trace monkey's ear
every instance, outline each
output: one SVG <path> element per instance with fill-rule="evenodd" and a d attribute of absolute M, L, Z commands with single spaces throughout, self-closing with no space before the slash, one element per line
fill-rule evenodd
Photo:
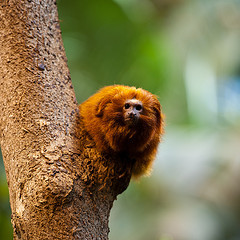
<path fill-rule="evenodd" d="M 105 108 L 107 104 L 111 102 L 111 100 L 109 98 L 105 97 L 104 97 L 100 99 L 98 103 L 96 108 L 96 112 L 95 116 L 100 117 L 102 116 Z"/>

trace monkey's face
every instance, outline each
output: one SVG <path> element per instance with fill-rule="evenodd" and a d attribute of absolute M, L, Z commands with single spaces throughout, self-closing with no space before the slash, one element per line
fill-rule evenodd
<path fill-rule="evenodd" d="M 98 125 L 105 142 L 109 144 L 112 149 L 117 150 L 132 149 L 131 151 L 145 148 L 155 135 L 159 135 L 161 121 L 160 104 L 156 97 L 148 92 L 141 89 L 137 90 L 134 88 L 127 88 L 121 89 L 118 88 L 110 94 L 105 95 L 99 100 L 96 111 L 96 115 L 101 122 Z"/>
<path fill-rule="evenodd" d="M 123 107 L 123 117 L 125 124 L 131 126 L 131 125 L 135 125 L 137 124 L 141 114 L 143 111 L 143 106 L 142 102 L 136 99 L 131 99 L 126 101 Z"/>
<path fill-rule="evenodd" d="M 84 122 L 87 129 L 95 140 L 100 150 L 101 149 L 107 149 L 107 145 L 115 151 L 125 151 L 132 152 L 141 151 L 147 147 L 153 139 L 157 139 L 160 133 L 160 128 L 162 124 L 160 104 L 155 95 L 152 94 L 142 89 L 138 88 L 122 86 L 116 85 L 118 86 L 113 86 L 105 87 L 82 104 L 81 113 L 84 118 Z"/>

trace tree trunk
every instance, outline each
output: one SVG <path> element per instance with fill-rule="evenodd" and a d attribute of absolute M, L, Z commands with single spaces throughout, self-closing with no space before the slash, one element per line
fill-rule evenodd
<path fill-rule="evenodd" d="M 79 115 L 78 107 L 71 82 L 65 54 L 61 37 L 56 4 L 55 0 L 6 0 L 0 2 L 0 134 L 0 140 L 9 189 L 12 218 L 15 239 L 108 239 L 108 225 L 109 213 L 116 196 L 127 188 L 130 178 L 130 173 L 127 159 L 120 161 L 117 156 L 102 156 L 95 148 L 95 144 L 83 129 Z"/>

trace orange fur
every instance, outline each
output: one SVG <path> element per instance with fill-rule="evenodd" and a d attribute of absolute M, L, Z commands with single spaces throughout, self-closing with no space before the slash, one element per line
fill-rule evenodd
<path fill-rule="evenodd" d="M 152 163 L 156 155 L 158 145 L 160 141 L 160 137 L 163 131 L 163 119 L 160 104 L 156 96 L 145 90 L 138 88 L 119 85 L 112 85 L 103 88 L 80 105 L 80 113 L 86 130 L 94 140 L 97 148 L 101 152 L 108 152 L 113 151 L 120 154 L 123 153 L 128 155 L 130 159 L 134 159 L 134 164 L 132 172 L 133 176 L 137 177 L 149 174 L 151 170 Z M 132 125 L 126 124 L 126 120 L 124 117 L 124 107 L 125 101 L 135 99 L 142 103 L 142 111 L 136 124 Z"/>

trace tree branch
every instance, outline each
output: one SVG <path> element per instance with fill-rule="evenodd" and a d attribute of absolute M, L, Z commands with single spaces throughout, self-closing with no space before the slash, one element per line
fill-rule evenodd
<path fill-rule="evenodd" d="M 28 1 L 8 0 L 0 8 L 0 55 L 1 59 L 0 70 L 0 139 L 9 190 L 12 213 L 12 222 L 14 230 L 14 239 L 108 239 L 108 223 L 109 213 L 113 202 L 118 194 L 125 190 L 128 185 L 130 178 L 128 159 L 119 160 L 117 156 L 102 156 L 95 148 L 95 144 L 83 129 L 73 88 L 71 82 L 59 26 L 56 2 L 52 0 L 40 0 Z"/>

